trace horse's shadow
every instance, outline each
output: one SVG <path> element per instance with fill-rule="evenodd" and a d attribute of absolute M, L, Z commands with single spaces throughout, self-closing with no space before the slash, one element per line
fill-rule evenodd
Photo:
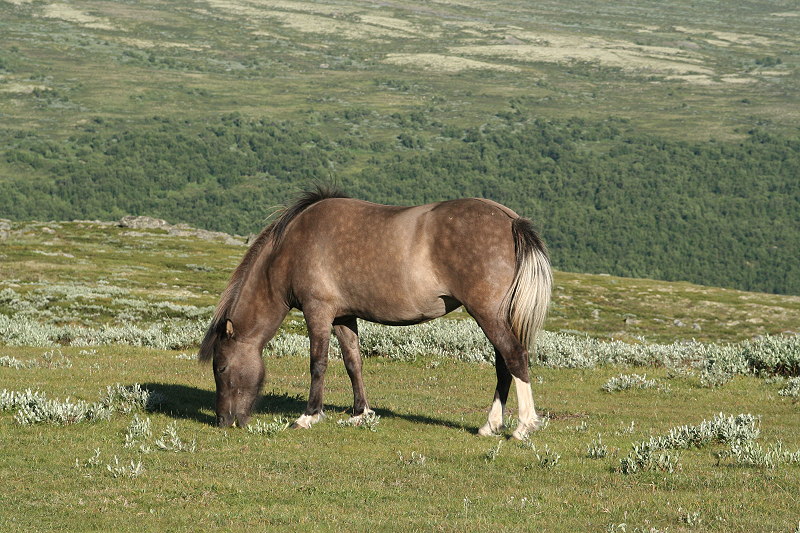
<path fill-rule="evenodd" d="M 215 395 L 213 391 L 186 385 L 166 383 L 147 383 L 142 387 L 157 395 L 158 401 L 152 405 L 151 410 L 181 420 L 189 420 L 208 425 L 216 425 L 216 418 L 214 414 Z M 306 401 L 299 395 L 294 396 L 274 391 L 262 394 L 256 405 L 255 414 L 296 413 L 298 417 L 306 408 Z M 376 414 L 386 419 L 396 418 L 416 423 L 466 430 L 476 432 L 477 428 L 470 428 L 461 423 L 422 415 L 399 413 L 390 409 L 374 408 Z M 351 407 L 335 404 L 325 404 L 326 412 L 349 412 Z"/>

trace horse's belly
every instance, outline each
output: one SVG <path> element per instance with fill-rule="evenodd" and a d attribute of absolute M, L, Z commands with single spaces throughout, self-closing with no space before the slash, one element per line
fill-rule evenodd
<path fill-rule="evenodd" d="M 444 295 L 429 296 L 422 298 L 409 298 L 405 295 L 395 294 L 374 295 L 370 300 L 361 300 L 345 306 L 342 314 L 353 315 L 369 321 L 390 325 L 407 325 L 420 323 L 440 317 L 459 307 L 460 303 L 448 296 Z"/>

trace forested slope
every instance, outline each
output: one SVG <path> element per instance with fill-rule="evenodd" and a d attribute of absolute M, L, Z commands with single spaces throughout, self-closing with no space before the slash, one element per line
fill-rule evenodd
<path fill-rule="evenodd" d="M 312 181 L 335 181 L 351 195 L 379 202 L 409 204 L 465 196 L 481 196 L 495 199 L 534 219 L 550 246 L 554 263 L 559 269 L 694 282 L 770 292 L 800 293 L 800 271 L 795 260 L 800 243 L 800 139 L 753 129 L 737 141 L 681 141 L 643 133 L 626 120 L 542 120 L 518 112 L 502 114 L 481 128 L 459 128 L 429 121 L 418 113 L 380 118 L 394 121 L 402 133 L 395 139 L 378 139 L 352 132 L 377 118 L 372 113 L 351 113 L 327 119 L 345 125 L 338 132 L 298 122 L 280 122 L 232 115 L 196 121 L 153 118 L 134 124 L 99 119 L 78 127 L 68 139 L 57 142 L 29 132 L 6 131 L 0 158 L 15 176 L 0 181 L 0 214 L 15 219 L 118 218 L 126 214 L 146 214 L 239 234 L 258 231 L 275 205 L 288 201 Z"/>

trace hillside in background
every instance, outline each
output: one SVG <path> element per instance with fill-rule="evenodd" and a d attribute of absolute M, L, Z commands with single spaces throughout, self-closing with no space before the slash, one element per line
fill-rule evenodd
<path fill-rule="evenodd" d="M 148 220 L 138 222 L 125 219 L 119 223 L 108 222 L 30 223 L 0 222 L 0 326 L 3 344 L 45 346 L 56 343 L 71 344 L 85 329 L 110 335 L 114 328 L 138 327 L 139 335 L 170 339 L 172 334 L 182 339 L 176 349 L 195 349 L 232 271 L 245 253 L 244 239 Z M 765 335 L 796 335 L 800 317 L 800 297 L 754 293 L 673 282 L 556 272 L 553 298 L 546 326 L 547 331 L 637 344 L 646 343 L 704 342 L 733 343 Z M 287 327 L 304 329 L 301 313 L 294 311 L 287 320 Z M 139 344 L 124 336 L 109 342 Z M 467 318 L 461 310 L 448 316 Z"/>
<path fill-rule="evenodd" d="M 551 247 L 554 265 L 564 270 L 677 280 L 771 292 L 800 294 L 800 270 L 795 263 L 800 241 L 800 139 L 798 135 L 800 12 L 793 2 L 650 2 L 631 0 L 606 5 L 588 1 L 486 4 L 475 0 L 391 3 L 338 2 L 174 1 L 56 3 L 0 0 L 0 217 L 22 220 L 115 219 L 127 214 L 150 215 L 240 234 L 258 231 L 274 205 L 288 201 L 312 181 L 334 181 L 353 196 L 379 202 L 411 204 L 461 196 L 491 197 L 534 219 Z"/>

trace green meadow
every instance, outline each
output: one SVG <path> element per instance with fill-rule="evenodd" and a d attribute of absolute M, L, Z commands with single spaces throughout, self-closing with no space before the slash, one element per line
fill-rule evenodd
<path fill-rule="evenodd" d="M 326 419 L 308 431 L 285 429 L 303 410 L 309 381 L 303 322 L 293 313 L 265 352 L 267 377 L 260 405 L 249 428 L 214 429 L 214 386 L 210 368 L 193 360 L 197 344 L 218 295 L 245 248 L 212 235 L 206 241 L 185 228 L 131 229 L 108 223 L 10 223 L 4 238 L 0 300 L 0 445 L 4 451 L 2 530 L 139 531 L 198 529 L 386 530 L 711 531 L 796 531 L 798 518 L 794 495 L 800 488 L 799 387 L 800 346 L 790 332 L 800 313 L 797 297 L 758 294 L 693 285 L 557 272 L 552 312 L 531 370 L 537 409 L 547 422 L 528 442 L 478 437 L 495 387 L 491 350 L 471 320 L 461 314 L 412 328 L 362 327 L 367 392 L 378 417 L 362 427 L 347 427 L 352 392 L 335 348 L 326 383 Z M 514 427 L 515 403 L 511 399 L 507 426 Z"/>
<path fill-rule="evenodd" d="M 233 0 L 58 3 L 17 0 L 1 2 L 0 108 L 7 126 L 31 131 L 47 126 L 48 135 L 67 136 L 76 124 L 90 117 L 137 119 L 155 115 L 188 118 L 235 111 L 248 115 L 317 120 L 327 112 L 345 110 L 386 114 L 420 109 L 445 122 L 479 125 L 514 101 L 548 118 L 625 116 L 644 128 L 704 139 L 736 136 L 736 127 L 750 128 L 758 121 L 794 131 L 796 123 L 798 12 L 792 2 L 672 2 L 666 5 L 634 0 L 614 4 L 511 1 L 496 5 L 476 0 L 372 4 L 350 1 L 326 2 Z M 338 126 L 323 119 L 328 129 Z"/>
<path fill-rule="evenodd" d="M 342 362 L 332 362 L 327 380 L 327 419 L 310 430 L 255 434 L 243 429 L 213 429 L 213 382 L 209 370 L 179 357 L 179 352 L 115 346 L 96 348 L 84 355 L 76 348 L 61 348 L 71 368 L 2 369 L 3 387 L 45 390 L 50 398 L 96 401 L 107 385 L 140 383 L 164 399 L 150 412 L 114 415 L 108 420 L 60 426 L 44 423 L 21 427 L 7 411 L 0 416 L 5 504 L 0 520 L 4 530 L 135 531 L 232 528 L 315 530 L 368 529 L 467 530 L 630 531 L 795 531 L 797 523 L 798 464 L 753 465 L 715 456 L 729 450 L 730 444 L 717 442 L 672 452 L 679 462 L 674 467 L 625 474 L 618 470 L 635 445 L 682 425 L 697 425 L 719 413 L 758 415 L 760 436 L 756 441 L 764 450 L 780 441 L 787 452 L 799 450 L 797 402 L 777 394 L 781 386 L 753 376 L 739 377 L 719 388 L 703 388 L 692 377 L 669 378 L 663 369 L 634 369 L 671 386 L 669 392 L 652 389 L 604 393 L 602 385 L 625 368 L 561 369 L 533 368 L 535 398 L 540 413 L 550 418 L 546 428 L 534 434 L 528 447 L 511 440 L 479 438 L 475 432 L 484 423 L 495 375 L 491 365 L 420 358 L 413 362 L 374 358 L 365 361 L 365 380 L 379 419 L 373 429 L 341 426 L 352 397 Z M 252 424 L 271 425 L 276 417 L 291 419 L 301 413 L 308 383 L 306 358 L 268 359 L 266 392 Z M 188 451 L 155 445 L 171 425 Z M 126 447 L 137 418 L 151 420 L 151 433 Z M 40 358 L 43 350 L 5 348 L 17 357 Z"/>
<path fill-rule="evenodd" d="M 800 153 L 800 11 L 795 1 L 518 1 L 451 0 L 370 3 L 351 0 L 0 1 L 0 531 L 152 531 L 252 529 L 258 531 L 416 531 L 799 532 L 800 528 L 800 275 L 797 267 Z M 206 325 L 247 241 L 279 206 L 313 182 L 334 182 L 354 197 L 404 205 L 464 196 L 492 197 L 534 220 L 549 246 L 556 271 L 551 309 L 530 364 L 534 399 L 544 426 L 527 441 L 479 437 L 496 384 L 491 347 L 463 310 L 431 323 L 402 329 L 360 324 L 366 389 L 376 417 L 357 427 L 348 425 L 353 394 L 334 341 L 326 383 L 326 419 L 309 430 L 287 429 L 305 407 L 310 379 L 303 315 L 293 311 L 263 353 L 268 376 L 255 414 L 248 428 L 214 428 L 214 376 L 194 357 Z M 149 215 L 169 222 L 116 223 L 126 215 Z M 506 426 L 515 427 L 516 403 L 511 395 Z"/>

